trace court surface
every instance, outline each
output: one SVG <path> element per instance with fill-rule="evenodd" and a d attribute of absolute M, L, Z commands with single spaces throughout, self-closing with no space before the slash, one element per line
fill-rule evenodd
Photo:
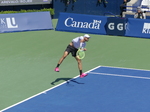
<path fill-rule="evenodd" d="M 150 87 L 149 89 L 150 81 L 150 71 L 148 70 L 135 69 L 115 67 L 102 66 L 98 66 L 86 72 L 90 75 L 84 78 L 75 77 L 72 79 L 64 79 L 65 80 L 69 80 L 62 83 L 42 92 L 22 101 L 9 107 L 2 110 L 1 112 L 149 112 L 150 108 L 149 103 L 150 105 Z M 59 79 L 57 79 L 54 81 L 50 83 L 53 85 L 63 79 Z"/>

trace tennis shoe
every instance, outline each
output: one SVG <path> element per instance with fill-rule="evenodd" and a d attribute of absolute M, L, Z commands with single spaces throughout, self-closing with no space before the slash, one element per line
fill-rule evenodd
<path fill-rule="evenodd" d="M 88 74 L 82 73 L 80 76 L 80 78 L 86 77 Z"/>
<path fill-rule="evenodd" d="M 59 68 L 57 66 L 54 71 L 59 72 Z"/>

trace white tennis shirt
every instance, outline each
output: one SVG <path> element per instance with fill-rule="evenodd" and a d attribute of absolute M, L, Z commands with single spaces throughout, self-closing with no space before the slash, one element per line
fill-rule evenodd
<path fill-rule="evenodd" d="M 78 37 L 77 37 L 72 40 L 74 47 L 78 49 L 80 46 L 80 40 L 84 39 L 84 37 L 82 36 Z M 85 48 L 86 44 L 85 42 L 82 42 L 82 47 Z"/>

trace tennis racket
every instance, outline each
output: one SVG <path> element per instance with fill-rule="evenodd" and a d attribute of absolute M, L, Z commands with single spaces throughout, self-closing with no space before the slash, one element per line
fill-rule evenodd
<path fill-rule="evenodd" d="M 76 54 L 77 58 L 79 59 L 83 59 L 85 57 L 85 53 L 84 50 L 83 50 L 79 48 Z"/>

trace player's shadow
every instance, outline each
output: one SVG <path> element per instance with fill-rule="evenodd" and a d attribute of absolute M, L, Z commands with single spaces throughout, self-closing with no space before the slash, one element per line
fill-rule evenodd
<path fill-rule="evenodd" d="M 57 78 L 55 81 L 51 82 L 51 85 L 56 85 L 54 84 L 60 81 L 66 81 L 67 85 L 68 84 L 71 82 L 78 84 L 85 84 L 77 81 L 75 80 L 77 79 L 67 78 Z"/>

